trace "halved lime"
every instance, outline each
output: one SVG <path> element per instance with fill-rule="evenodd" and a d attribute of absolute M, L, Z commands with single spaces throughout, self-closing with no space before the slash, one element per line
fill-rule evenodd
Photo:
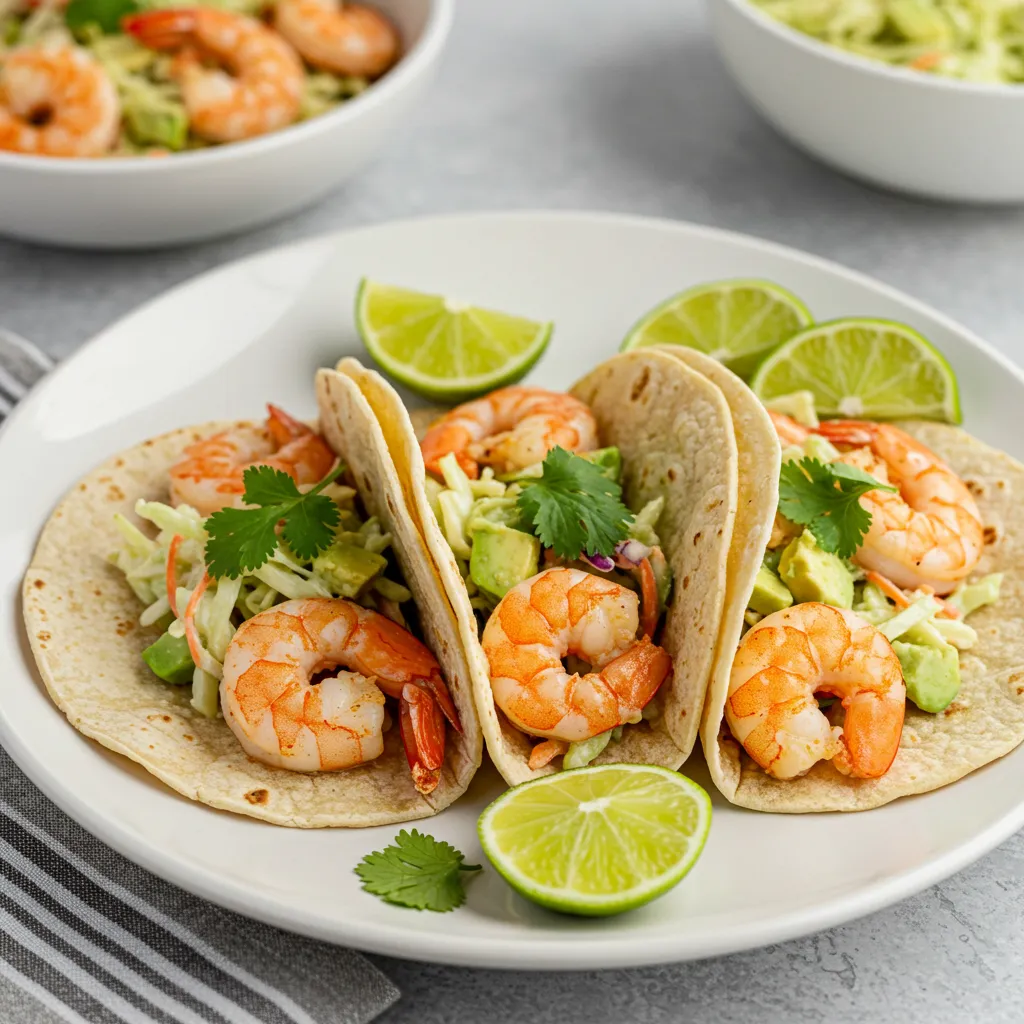
<path fill-rule="evenodd" d="M 892 321 L 867 318 L 844 318 L 813 326 L 789 340 L 764 362 L 750 383 L 753 390 L 764 401 L 800 390 L 813 392 L 819 416 L 879 419 L 917 418 L 959 423 L 961 419 L 957 382 L 951 367 L 935 347 L 913 328 Z"/>
<path fill-rule="evenodd" d="M 717 359 L 746 380 L 775 348 L 813 321 L 810 313 L 800 300 L 782 287 L 764 280 L 742 279 L 713 282 L 695 287 L 673 296 L 646 314 L 629 332 L 621 345 L 621 350 L 664 344 L 675 344 L 694 348 Z"/>
<path fill-rule="evenodd" d="M 680 774 L 661 767 L 632 764 L 608 764 L 554 773 L 512 788 L 487 807 L 479 819 L 478 830 L 484 852 L 507 881 L 526 898 L 561 912 L 592 916 L 611 915 L 644 905 L 677 884 L 697 861 L 709 832 L 712 806 L 705 790 Z"/>
<path fill-rule="evenodd" d="M 534 365 L 546 348 L 554 326 L 549 322 L 540 322 L 463 304 L 441 296 L 422 293 L 363 279 L 356 296 L 356 323 L 368 352 L 383 369 L 421 395 L 437 401 L 457 402 L 518 380 Z"/>

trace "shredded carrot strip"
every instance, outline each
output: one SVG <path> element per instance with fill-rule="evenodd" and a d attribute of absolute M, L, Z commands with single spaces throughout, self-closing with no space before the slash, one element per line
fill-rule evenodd
<path fill-rule="evenodd" d="M 930 70 L 940 63 L 944 54 L 940 51 L 931 51 L 921 55 L 909 63 L 909 67 L 918 70 Z"/>
<path fill-rule="evenodd" d="M 866 580 L 874 584 L 880 588 L 887 597 L 894 601 L 899 608 L 907 608 L 911 603 L 902 590 L 886 577 L 879 573 L 872 571 L 868 571 L 865 575 Z"/>
<path fill-rule="evenodd" d="M 932 597 L 940 604 L 940 610 L 937 614 L 938 616 L 953 619 L 958 619 L 962 616 L 958 609 L 943 598 L 935 594 L 934 588 L 929 585 L 925 585 L 920 588 L 925 594 Z"/>
<path fill-rule="evenodd" d="M 211 581 L 208 573 L 204 572 L 203 577 L 191 595 L 185 611 L 184 620 L 185 635 L 193 661 L 197 667 L 201 667 L 204 651 L 201 645 L 195 621 L 195 615 L 199 602 Z"/>
<path fill-rule="evenodd" d="M 656 580 L 649 558 L 645 557 L 641 561 L 639 566 L 640 572 L 642 610 L 641 617 L 641 626 L 644 635 L 652 639 L 658 622 L 659 603 Z"/>
<path fill-rule="evenodd" d="M 531 751 L 528 763 L 528 767 L 532 770 L 537 770 L 545 766 L 558 756 L 564 755 L 568 749 L 568 743 L 562 740 L 554 739 L 546 739 L 534 746 Z"/>
<path fill-rule="evenodd" d="M 172 537 L 169 547 L 165 571 L 165 582 L 170 609 L 175 618 L 180 618 L 176 600 L 177 583 L 176 578 L 176 562 L 178 550 L 184 539 L 182 535 L 177 534 Z"/>

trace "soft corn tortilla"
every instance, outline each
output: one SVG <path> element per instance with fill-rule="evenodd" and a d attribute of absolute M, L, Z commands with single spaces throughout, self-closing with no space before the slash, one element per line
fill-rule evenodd
<path fill-rule="evenodd" d="M 454 616 L 439 588 L 420 535 L 404 510 L 403 496 L 373 417 L 357 390 L 348 381 L 321 390 L 322 425 L 328 440 L 353 471 L 364 505 L 392 533 L 395 552 L 419 609 L 423 637 L 435 653 L 461 718 L 463 736 L 449 729 L 445 764 L 437 789 L 426 797 L 415 791 L 396 723 L 386 734 L 385 752 L 371 763 L 341 772 L 306 774 L 269 767 L 247 757 L 223 718 L 207 719 L 189 705 L 191 686 L 172 686 L 154 677 L 139 656 L 158 634 L 137 625 L 141 604 L 107 557 L 121 542 L 112 518 L 117 511 L 133 519 L 136 499 L 167 500 L 168 470 L 189 443 L 234 425 L 217 423 L 171 432 L 125 451 L 89 474 L 67 495 L 44 528 L 23 586 L 25 624 L 42 679 L 54 701 L 78 731 L 143 766 L 168 786 L 190 799 L 281 825 L 300 827 L 355 827 L 388 824 L 436 814 L 464 792 L 481 760 L 481 737 L 474 710 L 468 669 L 457 638 Z"/>
<path fill-rule="evenodd" d="M 819 762 L 805 777 L 781 782 L 770 778 L 749 758 L 729 733 L 723 717 L 731 666 L 760 554 L 751 550 L 749 564 L 731 558 L 720 650 L 704 713 L 702 740 L 713 781 L 731 802 L 753 809 L 774 812 L 856 811 L 880 806 L 897 798 L 936 789 L 1011 751 L 1024 740 L 1024 531 L 1020 529 L 1024 484 L 1024 467 L 1008 455 L 984 444 L 954 426 L 918 422 L 899 425 L 935 452 L 963 478 L 978 501 L 985 527 L 986 551 L 971 578 L 998 571 L 1005 573 L 999 602 L 974 613 L 969 620 L 980 636 L 975 648 L 961 653 L 962 690 L 948 708 L 936 715 L 921 712 L 909 701 L 899 752 L 890 770 L 878 780 L 856 780 L 843 776 L 827 762 Z M 740 461 L 769 447 L 765 434 L 772 426 L 736 419 Z M 751 528 L 767 541 L 776 507 L 775 497 L 768 495 Z M 736 535 L 740 536 L 742 517 L 738 515 Z"/>
<path fill-rule="evenodd" d="M 661 713 L 655 720 L 625 727 L 621 741 L 610 743 L 596 762 L 652 763 L 677 768 L 684 762 L 695 742 L 723 606 L 727 555 L 735 518 L 737 458 L 729 409 L 720 391 L 703 377 L 663 353 L 646 350 L 616 355 L 575 385 L 571 392 L 591 406 L 597 419 L 602 445 L 617 445 L 623 454 L 625 499 L 634 508 L 662 494 L 668 499 L 658 527 L 676 583 L 661 642 L 673 657 L 674 673 L 659 695 Z M 356 382 L 378 416 L 391 453 L 402 474 L 402 484 L 455 613 L 473 677 L 477 708 L 489 754 L 506 781 L 513 785 L 558 770 L 552 765 L 532 772 L 527 764 L 533 741 L 511 725 L 493 702 L 487 661 L 480 643 L 476 618 L 454 556 L 435 519 L 424 486 L 425 470 L 414 426 L 400 398 L 381 377 L 348 358 L 337 369 Z"/>

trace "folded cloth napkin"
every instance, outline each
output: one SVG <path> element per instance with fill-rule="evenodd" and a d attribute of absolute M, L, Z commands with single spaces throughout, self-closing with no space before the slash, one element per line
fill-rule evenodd
<path fill-rule="evenodd" d="M 398 1000 L 399 992 L 376 967 L 357 953 L 288 934 L 234 914 L 189 895 L 131 863 L 91 836 L 49 801 L 0 748 L 0 1020 L 6 1024 L 318 1024 L 365 1024 Z M 0 420 L 50 365 L 49 360 L 22 340 L 0 331 Z"/>

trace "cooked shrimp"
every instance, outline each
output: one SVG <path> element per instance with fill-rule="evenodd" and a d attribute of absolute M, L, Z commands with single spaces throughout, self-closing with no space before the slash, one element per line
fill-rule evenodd
<path fill-rule="evenodd" d="M 898 492 L 872 491 L 861 497 L 860 504 L 872 514 L 871 526 L 854 558 L 859 565 L 882 574 L 906 590 L 930 585 L 938 595 L 947 594 L 976 567 L 984 548 L 984 531 L 977 505 L 964 482 L 930 450 L 894 425 L 864 421 L 827 421 L 814 431 L 845 450 L 841 459 L 898 488 Z"/>
<path fill-rule="evenodd" d="M 288 473 L 299 486 L 318 483 L 333 466 L 336 456 L 321 436 L 277 407 L 268 404 L 268 418 L 264 427 L 250 426 L 236 428 L 199 441 L 187 448 L 182 459 L 169 469 L 172 504 L 189 504 L 205 517 L 227 506 L 241 507 L 245 487 L 243 477 L 245 470 L 255 465 L 267 465 Z"/>
<path fill-rule="evenodd" d="M 121 109 L 116 88 L 107 73 L 83 48 L 67 45 L 53 46 L 28 46 L 17 49 L 0 59 L 0 150 L 50 157 L 100 157 L 112 149 L 119 132 Z"/>
<path fill-rule="evenodd" d="M 191 130 L 198 136 L 215 144 L 243 140 L 287 127 L 298 118 L 305 73 L 298 55 L 285 39 L 256 19 L 211 8 L 179 8 L 148 11 L 125 18 L 123 29 L 151 49 L 177 51 L 171 73 L 180 86 Z M 221 66 L 212 69 L 203 61 L 212 61 Z"/>
<path fill-rule="evenodd" d="M 313 598 L 287 601 L 254 616 L 239 627 L 227 649 L 220 689 L 221 706 L 226 720 L 247 754 L 269 765 L 302 772 L 335 771 L 369 762 L 383 753 L 384 695 L 399 699 L 401 735 L 416 788 L 426 794 L 436 787 L 444 757 L 446 719 L 461 732 L 458 716 L 434 656 L 425 645 L 383 615 L 344 599 Z M 348 670 L 314 683 L 312 677 L 340 666 Z"/>
<path fill-rule="evenodd" d="M 459 464 L 470 478 L 478 478 L 480 463 L 493 466 L 497 473 L 511 472 L 541 462 L 550 450 L 558 446 L 573 452 L 592 451 L 597 445 L 597 425 L 587 404 L 565 393 L 515 386 L 497 390 L 481 398 L 455 407 L 433 424 L 424 436 L 421 447 L 427 470 L 439 474 L 439 459 L 453 452 Z"/>
<path fill-rule="evenodd" d="M 791 779 L 806 773 L 818 760 L 829 760 L 842 774 L 857 778 L 876 778 L 886 774 L 897 753 L 904 719 L 906 690 L 900 663 L 885 635 L 853 612 L 811 601 L 768 615 L 747 632 L 740 644 L 731 673 L 724 717 L 733 735 L 756 763 L 775 779 Z M 815 693 L 840 697 L 845 716 L 842 726 L 833 726 L 817 704 Z"/>
<path fill-rule="evenodd" d="M 637 640 L 639 621 L 637 594 L 627 588 L 576 568 L 550 568 L 512 588 L 498 604 L 483 631 L 482 645 L 489 662 L 492 691 L 497 705 L 518 728 L 534 736 L 571 742 L 584 740 L 623 724 L 638 721 L 643 710 L 672 670 L 671 657 L 647 636 Z M 561 660 L 572 653 L 592 665 L 591 672 L 568 674 Z"/>
<path fill-rule="evenodd" d="M 399 50 L 399 38 L 394 26 L 383 14 L 366 6 L 333 0 L 278 0 L 275 7 L 274 27 L 312 66 L 342 75 L 378 77 L 396 61 Z"/>

